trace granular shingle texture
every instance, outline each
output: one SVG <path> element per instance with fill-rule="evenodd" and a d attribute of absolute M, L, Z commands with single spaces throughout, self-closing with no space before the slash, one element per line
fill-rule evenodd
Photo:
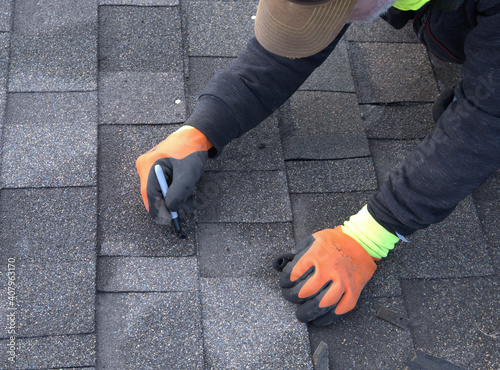
<path fill-rule="evenodd" d="M 384 183 L 388 178 L 390 172 L 397 169 L 401 163 L 411 151 L 412 149 L 416 147 L 421 140 L 370 140 L 370 149 L 373 156 L 373 160 L 376 171 L 378 183 L 380 185 Z"/>
<path fill-rule="evenodd" d="M 237 171 L 243 169 L 247 171 L 263 171 L 284 170 L 283 156 L 277 120 L 273 115 L 261 124 L 225 146 L 220 156 L 207 162 L 206 171 Z"/>
<path fill-rule="evenodd" d="M 379 18 L 373 22 L 353 22 L 330 56 L 319 66 L 292 97 L 260 125 L 227 145 L 217 158 L 209 160 L 194 195 L 179 212 L 187 239 L 178 239 L 171 226 L 153 223 L 143 204 L 135 161 L 187 121 L 201 92 L 214 74 L 234 61 L 253 33 L 258 0 L 0 0 L 0 369 L 301 369 L 313 369 L 312 355 L 321 342 L 327 345 L 330 369 L 402 369 L 417 353 L 448 361 L 464 369 L 500 369 L 498 334 L 500 251 L 500 176 L 496 173 L 453 211 L 445 221 L 409 235 L 410 242 L 399 241 L 364 288 L 354 312 L 326 328 L 311 327 L 296 320 L 296 305 L 284 300 L 279 286 L 280 274 L 271 267 L 276 255 L 292 250 L 298 241 L 321 229 L 337 227 L 359 211 L 393 170 L 434 127 L 431 108 L 437 95 L 460 81 L 461 66 L 444 63 L 425 50 L 413 33 L 411 21 L 397 32 Z M 376 316 L 381 307 L 404 319 L 395 324 Z M 16 350 L 16 363 L 9 362 L 9 348 Z M 15 279 L 16 291 L 7 285 Z"/>
<path fill-rule="evenodd" d="M 289 109 L 284 109 L 283 120 L 281 123 L 280 130 L 283 139 L 293 136 L 313 136 L 362 133 L 364 128 L 360 118 L 360 113 L 357 103 L 356 95 L 351 93 L 322 92 L 310 91 L 298 91 L 291 98 L 289 102 Z"/>
<path fill-rule="evenodd" d="M 351 73 L 347 50 L 346 43 L 342 42 L 339 42 L 332 53 L 322 65 L 316 69 L 300 88 L 299 90 L 339 91 L 346 92 L 355 92 L 354 81 Z"/>
<path fill-rule="evenodd" d="M 372 42 L 375 40 L 381 42 L 404 43 L 419 43 L 417 36 L 414 33 L 412 25 L 412 20 L 409 21 L 405 27 L 400 30 L 396 30 L 389 24 L 380 18 L 379 18 L 372 22 L 353 22 L 346 32 L 345 37 L 348 41 L 367 42 Z"/>
<path fill-rule="evenodd" d="M 100 255 L 115 256 L 189 256 L 194 254 L 195 248 L 195 225 L 192 215 L 183 216 L 182 229 L 189 238 L 180 240 L 172 231 L 171 225 L 157 225 L 150 218 L 143 204 L 140 189 L 140 183 L 135 164 L 137 158 L 161 141 L 178 128 L 178 126 L 141 126 L 107 125 L 100 127 L 99 138 L 100 149 L 99 154 L 99 219 L 98 217 Z"/>
<path fill-rule="evenodd" d="M 82 261 L 53 263 L 41 261 L 37 263 L 24 263 L 22 259 L 16 259 L 15 265 L 17 278 L 16 283 L 16 336 L 21 337 L 91 333 L 95 330 L 94 324 L 95 278 L 95 261 Z M 9 338 L 6 327 L 2 326 L 0 330 L 0 338 Z M 7 291 L 6 278 L 2 284 L 2 290 Z M 8 301 L 4 299 L 0 304 L 5 306 Z"/>
<path fill-rule="evenodd" d="M 237 368 L 244 365 L 250 368 L 285 369 L 312 369 L 309 342 L 306 327 L 295 319 L 293 308 L 289 303 L 283 300 L 277 288 L 258 278 L 247 278 L 231 279 L 216 278 L 202 280 L 203 327 L 205 342 L 205 363 L 208 368 Z"/>
<path fill-rule="evenodd" d="M 317 135 L 305 136 L 291 136 L 283 140 L 283 148 L 285 160 L 312 160 L 317 159 L 321 160 L 334 159 L 342 159 L 369 156 L 370 153 L 367 139 L 365 135 L 361 133 L 353 134 Z M 347 141 L 350 145 L 345 145 Z"/>
<path fill-rule="evenodd" d="M 186 106 L 183 84 L 183 74 L 176 72 L 102 72 L 100 76 L 99 88 L 100 92 L 100 118 L 100 123 L 107 124 L 153 124 L 178 123 L 185 120 Z"/>
<path fill-rule="evenodd" d="M 179 0 L 99 0 L 99 5 L 126 5 L 147 6 L 172 6 L 179 5 Z"/>
<path fill-rule="evenodd" d="M 492 249 L 497 249 L 500 245 L 500 209 L 498 206 L 500 203 L 500 171 L 496 171 L 489 180 L 488 180 L 475 192 L 474 197 L 476 201 L 478 209 L 478 213 L 482 226 L 486 231 L 486 237 Z M 500 264 L 496 266 L 500 269 Z"/>
<path fill-rule="evenodd" d="M 9 55 L 9 51 L 10 33 L 0 33 L 0 87 L 1 91 L 5 91 L 7 83 L 8 69 Z"/>
<path fill-rule="evenodd" d="M 286 163 L 289 191 L 292 193 L 319 193 L 342 192 L 376 190 L 375 172 L 371 158 L 360 158 L 358 159 L 347 159 L 335 161 L 290 161 Z"/>
<path fill-rule="evenodd" d="M 14 366 L 8 359 L 6 352 L 8 342 L 5 340 L 0 340 L 0 367 L 7 369 L 17 368 L 18 369 L 46 369 L 74 367 L 82 368 L 91 367 L 95 364 L 96 348 L 96 336 L 93 334 L 84 334 L 82 335 L 69 335 L 27 338 L 17 338 L 17 355 Z"/>
<path fill-rule="evenodd" d="M 182 42 L 180 28 L 181 24 L 178 7 L 134 7 L 122 6 L 118 7 L 101 7 L 99 14 L 100 39 L 99 48 L 99 70 L 105 72 L 129 71 L 138 72 L 181 72 L 183 67 Z"/>
<path fill-rule="evenodd" d="M 213 277 L 276 276 L 271 267 L 273 259 L 276 255 L 290 251 L 295 246 L 291 223 L 260 223 L 256 224 L 242 223 L 208 223 L 199 225 L 197 231 L 198 253 L 201 277 Z"/>
<path fill-rule="evenodd" d="M 5 0 L 0 3 L 0 32 L 6 31 L 10 31 L 11 27 L 11 20 L 12 4 L 13 0 Z"/>
<path fill-rule="evenodd" d="M 400 276 L 408 278 L 436 278 L 482 276 L 492 275 L 494 271 L 490 256 L 490 250 L 483 234 L 472 197 L 468 197 L 458 205 L 451 215 L 439 224 L 432 225 L 427 229 L 418 231 L 409 237 L 410 243 L 404 243 L 399 255 Z"/>
<path fill-rule="evenodd" d="M 360 106 L 363 121 L 366 127 L 366 134 L 369 138 L 378 139 L 411 139 L 422 138 L 428 134 L 434 126 L 431 112 L 432 108 L 432 104 L 405 105 L 371 105 L 365 104 Z"/>
<path fill-rule="evenodd" d="M 17 94 L 7 103 L 7 123 L 4 129 L 3 150 L 3 161 L 1 178 L 3 187 L 35 187 L 58 186 L 92 186 L 96 184 L 97 125 L 95 110 L 97 106 L 97 97 L 95 93 L 64 93 L 60 94 Z M 22 147 L 22 155 L 19 154 Z"/>
<path fill-rule="evenodd" d="M 95 91 L 97 87 L 97 39 L 94 25 L 83 24 L 75 27 L 59 29 L 46 33 L 34 35 L 28 35 L 13 33 L 11 37 L 11 60 L 8 90 L 14 92 L 91 91 Z"/>
<path fill-rule="evenodd" d="M 282 222 L 291 221 L 292 217 L 290 206 L 290 201 L 286 185 L 286 178 L 283 171 L 251 171 L 249 172 L 207 172 L 201 178 L 196 191 L 195 202 L 197 209 L 197 218 L 199 222 Z"/>
<path fill-rule="evenodd" d="M 498 307 L 500 303 L 500 290 L 498 277 L 477 277 L 466 279 L 424 280 L 408 280 L 402 282 L 405 302 L 409 314 L 410 324 L 416 346 L 429 354 L 446 360 L 466 369 L 497 369 L 500 365 L 500 342 L 493 336 L 498 334 L 500 319 L 498 312 Z"/>
<path fill-rule="evenodd" d="M 16 4 L 14 14 L 15 34 L 29 34 L 34 35 L 52 32 L 59 29 L 69 29 L 76 26 L 84 24 L 95 24 L 98 10 L 96 2 L 93 0 L 25 0 Z"/>
<path fill-rule="evenodd" d="M 361 103 L 413 102 L 432 102 L 436 97 L 438 92 L 432 69 L 429 64 L 427 54 L 424 47 L 403 43 L 379 43 L 375 42 L 369 43 L 353 42 L 349 44 L 350 61 L 356 61 L 353 65 L 354 78 L 357 86 L 358 96 Z M 406 68 L 409 64 L 413 68 Z"/>
<path fill-rule="evenodd" d="M 330 369 L 389 369 L 400 370 L 412 353 L 412 338 L 409 332 L 376 317 L 375 313 L 379 307 L 386 307 L 404 315 L 405 310 L 401 298 L 362 299 L 358 304 L 358 308 L 350 315 L 335 322 L 328 327 L 318 328 L 309 325 L 311 348 L 316 348 L 320 341 L 324 341 L 328 345 Z"/>
<path fill-rule="evenodd" d="M 291 194 L 291 201 L 293 213 L 293 221 L 295 236 L 297 241 L 301 240 L 314 232 L 327 228 L 333 228 L 347 220 L 352 215 L 359 211 L 369 199 L 371 192 L 351 192 L 349 193 L 311 194 Z"/>
<path fill-rule="evenodd" d="M 163 368 L 168 367 L 174 369 L 203 369 L 203 349 L 200 300 L 197 293 L 173 292 L 171 293 L 100 293 L 97 297 L 97 309 L 96 313 L 98 342 L 97 347 L 97 368 Z"/>
<path fill-rule="evenodd" d="M 97 266 L 97 287 L 98 291 L 107 292 L 147 292 L 186 291 L 197 291 L 199 283 L 198 279 L 199 273 L 197 259 L 194 257 L 181 257 L 177 258 L 171 257 L 161 258 L 127 257 L 100 257 Z"/>
<path fill-rule="evenodd" d="M 15 257 L 26 263 L 45 264 L 49 265 L 63 262 L 86 261 L 95 261 L 96 228 L 95 221 L 97 213 L 97 192 L 95 188 L 57 188 L 53 189 L 21 189 L 3 190 L 0 194 L 0 214 L 2 222 L 0 228 L 2 236 L 0 243 L 0 250 L 2 255 L 8 257 Z"/>
<path fill-rule="evenodd" d="M 253 34 L 253 27 L 254 21 L 252 17 L 256 15 L 257 1 L 252 0 L 250 1 L 216 1 L 212 2 L 200 1 L 188 1 L 185 6 L 189 27 L 188 31 L 189 53 L 190 56 L 236 56 L 239 52 L 246 44 L 248 40 Z"/>

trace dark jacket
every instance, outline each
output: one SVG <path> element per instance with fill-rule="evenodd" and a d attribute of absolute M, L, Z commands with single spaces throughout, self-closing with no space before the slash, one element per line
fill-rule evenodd
<path fill-rule="evenodd" d="M 369 210 L 375 219 L 391 231 L 406 236 L 417 230 L 441 221 L 449 215 L 460 201 L 470 194 L 500 167 L 500 0 L 466 0 L 456 11 L 444 12 L 433 6 L 426 7 L 425 11 L 430 19 L 425 28 L 433 33 L 432 38 L 442 47 L 448 45 L 458 59 L 463 59 L 462 79 L 455 87 L 456 99 L 442 115 L 435 128 L 409 155 L 370 199 Z M 259 45 L 256 39 L 252 38 L 229 68 L 216 74 L 203 91 L 193 113 L 185 123 L 202 130 L 220 154 L 225 145 L 257 125 L 272 113 L 294 93 L 314 70 L 328 57 L 346 30 L 347 25 L 335 40 L 325 50 L 311 57 L 298 59 L 288 59 L 269 53 Z"/>

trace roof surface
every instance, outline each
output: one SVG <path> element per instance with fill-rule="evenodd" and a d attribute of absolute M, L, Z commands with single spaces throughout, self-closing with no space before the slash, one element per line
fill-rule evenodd
<path fill-rule="evenodd" d="M 189 238 L 178 240 L 169 228 L 153 224 L 142 206 L 134 160 L 175 130 L 189 115 L 198 94 L 215 71 L 230 64 L 251 34 L 257 1 L 127 0 L 4 0 L 0 2 L 0 121 L 1 139 L 0 206 L 0 368 L 193 369 L 313 369 L 313 353 L 322 341 L 327 344 L 330 369 L 400 369 L 419 352 L 468 369 L 496 369 L 500 367 L 499 313 L 500 179 L 499 172 L 460 205 L 445 222 L 414 234 L 409 243 L 401 243 L 380 265 L 353 313 L 328 327 L 316 328 L 297 322 L 293 305 L 281 298 L 277 273 L 271 269 L 272 256 L 290 249 L 297 241 L 322 228 L 335 226 L 360 209 L 391 169 L 432 129 L 431 106 L 438 93 L 458 81 L 460 69 L 431 58 L 408 27 L 396 32 L 381 21 L 351 27 L 332 55 L 280 110 L 254 130 L 227 146 L 222 156 L 210 162 L 195 194 L 199 210 L 185 217 L 183 224 Z M 375 315 L 381 309 L 394 313 L 392 323 Z M 13 342 L 17 358 L 14 363 L 8 360 Z"/>

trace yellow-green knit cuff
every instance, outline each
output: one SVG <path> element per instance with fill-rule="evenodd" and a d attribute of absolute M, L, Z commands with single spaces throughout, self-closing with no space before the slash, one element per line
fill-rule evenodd
<path fill-rule="evenodd" d="M 382 258 L 386 257 L 389 251 L 393 249 L 395 245 L 399 240 L 397 236 L 388 231 L 375 220 L 368 211 L 366 204 L 357 214 L 350 217 L 349 221 L 346 221 L 342 227 L 343 232 L 355 239 L 373 258 Z"/>
<path fill-rule="evenodd" d="M 396 8 L 403 11 L 415 11 L 419 9 L 424 5 L 431 0 L 397 0 L 392 6 Z"/>

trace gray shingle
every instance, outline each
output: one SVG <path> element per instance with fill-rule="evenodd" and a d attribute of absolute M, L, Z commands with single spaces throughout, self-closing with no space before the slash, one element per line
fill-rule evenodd
<path fill-rule="evenodd" d="M 212 2 L 200 1 L 190 1 L 184 6 L 187 13 L 187 19 L 189 26 L 188 30 L 189 52 L 189 56 L 236 56 L 239 52 L 246 44 L 248 40 L 253 34 L 254 21 L 252 18 L 256 13 L 257 1 L 252 0 L 250 1 L 216 1 Z"/>
<path fill-rule="evenodd" d="M 10 31 L 11 29 L 11 19 L 12 5 L 13 1 L 11 0 L 5 0 L 0 3 L 0 32 L 6 31 Z"/>
<path fill-rule="evenodd" d="M 187 84 L 190 96 L 197 98 L 209 81 L 217 71 L 228 68 L 231 63 L 236 59 L 234 58 L 195 57 L 189 57 L 189 79 Z"/>
<path fill-rule="evenodd" d="M 99 0 L 99 5 L 127 5 L 148 6 L 172 6 L 179 5 L 179 0 Z"/>
<path fill-rule="evenodd" d="M 96 93 L 70 93 L 68 94 L 33 94 L 9 96 L 7 112 L 7 124 L 4 130 L 4 140 L 2 172 L 2 186 L 7 187 L 34 187 L 81 186 L 96 185 L 97 124 L 94 113 L 97 106 Z M 21 147 L 24 155 L 18 155 Z"/>
<path fill-rule="evenodd" d="M 412 24 L 412 20 L 409 21 L 406 26 L 399 30 L 394 29 L 392 26 L 382 19 L 378 18 L 372 22 L 353 22 L 347 31 L 344 37 L 347 41 L 370 42 L 381 42 L 404 43 L 419 43 L 419 41 L 413 30 Z"/>
<path fill-rule="evenodd" d="M 24 0 L 16 5 L 14 15 L 14 32 L 18 35 L 34 35 L 53 32 L 55 30 L 60 30 L 69 29 L 83 25 L 92 25 L 96 31 L 98 7 L 94 0 Z"/>
<path fill-rule="evenodd" d="M 0 32 L 0 91 L 5 92 L 7 84 L 7 80 L 9 64 L 9 55 L 10 37 L 10 33 L 6 33 Z"/>
<path fill-rule="evenodd" d="M 19 338 L 15 340 L 18 345 L 17 357 L 15 363 L 15 367 L 10 367 L 11 365 L 6 354 L 8 340 L 0 340 L 0 367 L 4 368 L 35 369 L 60 368 L 74 367 L 83 368 L 95 366 L 95 351 L 96 339 L 94 334 L 86 334 L 84 335 L 69 335 L 28 338 Z"/>
<path fill-rule="evenodd" d="M 202 279 L 203 325 L 205 342 L 205 363 L 208 368 L 232 368 L 244 365 L 249 368 L 270 369 L 312 369 L 308 336 L 306 326 L 296 320 L 292 306 L 282 298 L 276 283 L 271 286 L 267 282 L 254 278 L 241 278 L 237 279 Z"/>
<path fill-rule="evenodd" d="M 369 138 L 386 139 L 411 139 L 422 138 L 428 134 L 434 126 L 434 122 L 431 114 L 432 104 L 404 105 L 366 105 L 360 105 L 360 109 L 362 113 L 362 119 L 366 126 L 366 134 Z"/>
<path fill-rule="evenodd" d="M 375 190 L 377 186 L 375 176 L 375 172 L 371 158 L 358 158 L 333 161 L 292 161 L 286 162 L 286 166 L 289 190 L 292 193 L 312 193 L 345 192 Z"/>
<path fill-rule="evenodd" d="M 180 13 L 178 7 L 148 7 L 126 6 L 112 7 L 106 6 L 100 8 L 99 17 L 99 70 L 106 72 L 131 71 L 136 72 L 183 72 L 183 62 Z"/>
<path fill-rule="evenodd" d="M 440 92 L 455 85 L 461 78 L 461 65 L 454 64 L 442 61 L 436 57 L 430 52 L 428 52 L 429 57 L 436 79 Z"/>
<path fill-rule="evenodd" d="M 3 127 L 5 124 L 5 118 L 6 102 L 6 98 L 7 94 L 6 94 L 5 90 L 0 90 L 0 135 L 2 132 Z M 1 184 L 0 182 L 0 186 L 1 188 Z"/>
<path fill-rule="evenodd" d="M 322 340 L 328 345 L 329 363 L 331 369 L 401 369 L 406 362 L 413 355 L 413 347 L 412 338 L 410 333 L 376 317 L 375 314 L 378 308 L 382 306 L 403 314 L 405 313 L 402 300 L 397 298 L 364 300 L 358 302 L 358 308 L 345 317 L 328 326 L 320 328 L 309 326 L 311 346 L 314 350 Z"/>
<path fill-rule="evenodd" d="M 400 273 L 400 266 L 399 261 L 400 249 L 405 248 L 404 244 L 400 242 L 393 251 L 389 252 L 388 256 L 377 262 L 377 270 L 365 288 L 364 293 L 371 297 L 396 297 L 401 296 Z"/>
<path fill-rule="evenodd" d="M 50 264 L 80 261 L 95 262 L 96 227 L 95 222 L 97 211 L 97 192 L 95 188 L 59 188 L 55 189 L 4 189 L 0 194 L 0 214 L 2 218 L 0 248 L 2 256 L 11 256 L 20 259 L 23 263 Z"/>
<path fill-rule="evenodd" d="M 281 171 L 251 171 L 249 172 L 208 172 L 203 175 L 198 185 L 195 198 L 197 209 L 197 218 L 199 222 L 282 222 L 291 221 L 291 215 L 290 202 L 287 191 L 285 174 Z"/>
<path fill-rule="evenodd" d="M 356 83 L 360 103 L 409 102 L 433 102 L 438 92 L 436 83 L 430 63 L 424 46 L 418 44 L 396 43 L 371 43 L 351 42 L 349 46 L 350 61 L 354 61 L 353 66 L 354 78 Z"/>
<path fill-rule="evenodd" d="M 70 91 L 95 91 L 97 87 L 97 35 L 95 25 L 84 24 L 66 29 L 56 29 L 50 32 L 36 35 L 21 35 L 14 33 L 11 38 L 11 61 L 8 90 L 13 92 Z"/>
<path fill-rule="evenodd" d="M 439 280 L 410 280 L 402 282 L 404 297 L 409 316 L 412 333 L 416 347 L 431 355 L 448 361 L 466 369 L 493 369 L 500 367 L 500 344 L 498 340 L 493 338 L 491 334 L 497 333 L 500 325 L 500 318 L 498 314 L 498 309 L 500 298 L 500 290 L 498 277 Z"/>
<path fill-rule="evenodd" d="M 292 136 L 283 140 L 283 149 L 286 160 L 301 159 L 318 159 L 322 160 L 331 159 L 342 159 L 366 156 L 370 155 L 368 141 L 365 134 L 360 133 L 356 134 L 319 135 L 313 136 Z"/>
<path fill-rule="evenodd" d="M 158 225 L 151 220 L 143 204 L 140 189 L 140 183 L 135 164 L 137 158 L 163 140 L 179 126 L 121 126 L 101 126 L 99 133 L 99 215 L 98 219 L 100 254 L 111 256 L 186 256 L 193 255 L 195 251 L 195 226 L 192 216 L 184 217 L 182 227 L 189 238 L 180 240 L 173 232 L 171 227 Z"/>
<path fill-rule="evenodd" d="M 285 139 L 291 136 L 313 136 L 346 134 L 363 134 L 364 126 L 360 118 L 360 113 L 357 102 L 356 95 L 350 93 L 318 92 L 298 91 L 290 98 L 289 108 L 284 107 L 284 116 L 280 128 L 282 136 Z"/>
<path fill-rule="evenodd" d="M 189 77 L 186 82 L 188 98 L 188 113 L 190 114 L 193 110 L 199 96 L 209 81 L 219 69 L 226 69 L 235 58 L 192 57 L 189 57 Z"/>
<path fill-rule="evenodd" d="M 129 293 L 125 294 L 117 293 L 101 293 L 97 295 L 97 329 L 96 334 L 99 339 L 97 345 L 97 368 L 112 368 L 121 369 L 133 367 L 142 368 L 203 369 L 203 346 L 201 322 L 201 311 L 198 293 L 176 293 Z"/>
<path fill-rule="evenodd" d="M 271 267 L 273 259 L 277 254 L 290 251 L 295 246 L 291 223 L 240 224 L 236 223 L 225 224 L 219 223 L 199 224 L 197 234 L 199 263 L 202 277 L 237 277 L 252 276 L 256 277 L 269 276 L 276 276 Z"/>
<path fill-rule="evenodd" d="M 7 110 L 7 125 L 19 125 L 17 124 L 37 126 L 49 123 L 62 124 L 71 122 L 86 125 L 94 125 L 97 121 L 97 93 L 82 93 L 23 93 L 9 94 Z"/>
<path fill-rule="evenodd" d="M 147 73 L 143 72 L 102 72 L 100 76 L 99 89 L 100 123 L 111 124 L 145 124 L 149 123 L 156 124 L 184 122 L 186 113 L 186 104 L 184 92 L 183 74 L 176 72 Z"/>
<path fill-rule="evenodd" d="M 498 171 L 489 178 L 474 194 L 474 198 L 478 207 L 478 213 L 488 241 L 493 250 L 500 249 L 500 222 L 500 209 L 498 205 L 500 204 L 500 171 Z M 500 269 L 500 263 L 496 266 Z"/>
<path fill-rule="evenodd" d="M 140 292 L 197 291 L 199 284 L 198 278 L 199 274 L 197 261 L 196 257 L 166 258 L 106 257 L 99 257 L 97 267 L 97 290 L 107 292 Z"/>
<path fill-rule="evenodd" d="M 296 241 L 299 241 L 317 231 L 327 228 L 333 228 L 346 220 L 352 215 L 357 213 L 369 199 L 371 192 L 353 192 L 349 193 L 311 194 L 291 194 L 291 199 L 293 214 L 293 223 Z"/>
<path fill-rule="evenodd" d="M 256 127 L 239 138 L 234 140 L 225 147 L 221 155 L 215 159 L 207 161 L 206 169 L 216 171 L 233 171 L 243 169 L 249 171 L 255 170 L 260 171 L 284 170 L 283 156 L 277 120 L 274 116 L 272 116 Z"/>
<path fill-rule="evenodd" d="M 71 262 L 46 262 L 42 260 L 37 263 L 28 263 L 16 258 L 15 266 L 16 278 L 16 298 L 15 303 L 16 337 L 24 337 L 89 333 L 94 332 L 95 270 L 95 260 L 91 260 Z M 0 331 L 0 338 L 9 338 L 6 326 L 1 326 Z M 0 311 L 9 312 L 7 305 L 7 299 L 2 299 Z M 8 290 L 2 281 L 3 292 Z M 5 267 L 7 263 L 2 263 Z"/>
<path fill-rule="evenodd" d="M 490 252 L 487 244 L 471 196 L 460 203 L 450 216 L 440 223 L 415 233 L 409 237 L 410 243 L 403 243 L 398 253 L 399 275 L 405 278 L 437 278 L 483 276 L 491 275 L 494 271 L 490 257 Z"/>
<path fill-rule="evenodd" d="M 346 44 L 343 42 L 339 42 L 332 53 L 324 63 L 311 74 L 311 75 L 299 89 L 300 90 L 311 90 L 332 91 L 355 92 L 354 81 L 351 72 Z"/>
<path fill-rule="evenodd" d="M 386 181 L 390 172 L 398 167 L 399 165 L 421 140 L 370 140 L 370 149 L 373 155 L 373 160 L 379 185 L 380 185 Z"/>

